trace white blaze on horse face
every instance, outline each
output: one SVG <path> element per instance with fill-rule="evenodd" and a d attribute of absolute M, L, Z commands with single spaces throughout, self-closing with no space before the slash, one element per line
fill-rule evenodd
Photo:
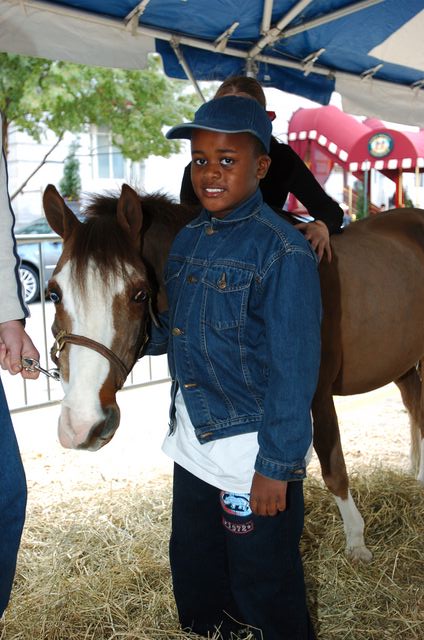
<path fill-rule="evenodd" d="M 70 344 L 65 347 L 69 350 L 69 381 L 63 383 L 65 395 L 59 420 L 59 440 L 64 447 L 77 448 L 85 443 L 93 427 L 105 420 L 107 416 L 101 405 L 99 393 L 110 371 L 110 363 L 106 358 L 95 351 L 86 347 Z M 86 285 L 83 294 L 78 287 L 72 286 L 71 265 L 69 260 L 54 277 L 63 292 L 62 304 L 71 321 L 71 332 L 94 340 L 109 348 L 111 347 L 115 332 L 113 324 L 113 298 L 124 291 L 124 282 L 117 278 L 112 281 L 105 282 L 105 276 L 89 263 L 86 273 Z"/>

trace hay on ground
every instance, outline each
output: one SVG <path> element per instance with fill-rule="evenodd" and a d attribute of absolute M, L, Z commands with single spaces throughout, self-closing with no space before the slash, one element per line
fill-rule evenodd
<path fill-rule="evenodd" d="M 16 582 L 10 605 L 0 625 L 0 640 L 180 640 L 199 637 L 179 630 L 171 588 L 167 554 L 170 508 L 170 480 L 166 477 L 141 488 L 129 483 L 125 488 L 95 491 L 82 487 L 65 501 L 30 506 L 18 566 Z M 371 565 L 354 565 L 345 558 L 343 526 L 332 498 L 319 479 L 311 478 L 305 483 L 306 519 L 302 547 L 310 607 L 319 640 L 423 640 L 424 633 L 424 491 L 412 478 L 393 471 L 375 470 L 365 477 L 351 477 L 351 490 L 366 521 L 366 539 L 373 556 Z"/>

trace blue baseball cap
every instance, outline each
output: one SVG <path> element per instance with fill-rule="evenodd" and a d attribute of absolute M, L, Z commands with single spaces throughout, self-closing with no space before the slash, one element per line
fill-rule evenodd
<path fill-rule="evenodd" d="M 193 121 L 172 127 L 166 134 L 167 139 L 191 139 L 193 129 L 201 129 L 224 133 L 250 133 L 260 140 L 267 152 L 269 152 L 272 129 L 271 121 L 265 109 L 254 99 L 231 95 L 213 99 L 205 103 L 197 110 Z"/>

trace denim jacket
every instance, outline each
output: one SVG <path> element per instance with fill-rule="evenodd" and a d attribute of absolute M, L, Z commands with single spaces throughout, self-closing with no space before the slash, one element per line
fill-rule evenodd
<path fill-rule="evenodd" d="M 151 355 L 168 352 L 169 366 L 173 382 L 171 396 L 180 388 L 197 437 L 201 443 L 257 430 L 259 450 L 254 469 L 267 477 L 283 480 L 302 479 L 305 475 L 305 458 L 312 436 L 310 408 L 318 377 L 320 354 L 321 298 L 316 256 L 303 235 L 263 203 L 261 192 L 257 192 L 223 219 L 215 218 L 206 210 L 179 232 L 170 250 L 165 275 L 170 314 L 161 318 L 162 329 L 153 329 L 147 352 Z M 171 430 L 175 427 L 173 400 L 171 406 Z"/>

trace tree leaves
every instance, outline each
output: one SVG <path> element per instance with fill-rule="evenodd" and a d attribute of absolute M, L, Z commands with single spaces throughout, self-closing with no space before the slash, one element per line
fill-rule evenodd
<path fill-rule="evenodd" d="M 124 156 L 134 161 L 140 161 L 153 154 L 167 157 L 179 149 L 180 142 L 167 140 L 163 133 L 164 127 L 169 127 L 191 118 L 198 105 L 198 97 L 191 91 L 189 82 L 169 80 L 163 72 L 160 59 L 156 54 L 150 56 L 147 68 L 139 71 L 93 67 L 57 61 L 0 53 L 0 108 L 4 115 L 5 130 L 11 124 L 19 130 L 26 132 L 36 140 L 40 140 L 47 127 L 60 136 L 66 131 L 78 134 L 91 125 L 106 127 L 111 131 L 113 145 L 120 149 Z"/>

